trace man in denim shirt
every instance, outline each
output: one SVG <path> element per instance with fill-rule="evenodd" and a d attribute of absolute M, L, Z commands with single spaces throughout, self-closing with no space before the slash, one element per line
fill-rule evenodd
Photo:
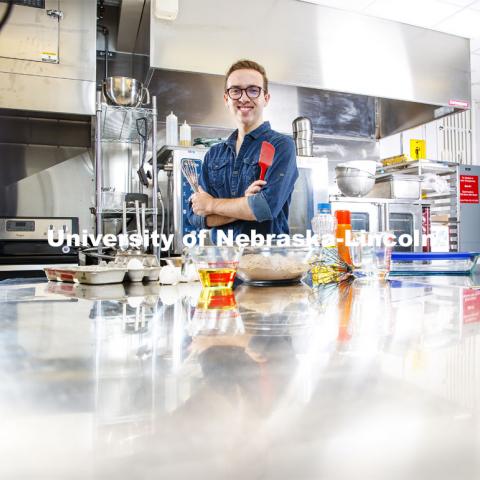
<path fill-rule="evenodd" d="M 292 139 L 271 129 L 269 122 L 263 122 L 263 109 L 269 103 L 268 82 L 264 68 L 255 62 L 247 60 L 241 60 L 232 65 L 226 74 L 224 99 L 227 107 L 234 117 L 238 128 L 226 141 L 212 147 L 205 156 L 199 180 L 201 191 L 192 195 L 188 216 L 190 223 L 199 229 L 213 228 L 216 239 L 216 229 L 233 230 L 234 239 L 240 233 L 249 234 L 253 230 L 261 234 L 289 234 L 288 219 L 291 196 L 298 173 L 296 162 L 295 146 Z M 259 180 L 260 169 L 258 162 L 262 141 L 269 141 L 275 148 L 275 154 L 272 165 L 267 171 L 264 181 Z"/>

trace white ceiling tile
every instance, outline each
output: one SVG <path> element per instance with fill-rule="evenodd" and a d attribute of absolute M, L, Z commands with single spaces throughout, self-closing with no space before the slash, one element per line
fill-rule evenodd
<path fill-rule="evenodd" d="M 470 9 L 466 9 L 457 13 L 451 17 L 435 25 L 435 29 L 440 31 L 470 38 L 480 37 L 480 11 Z"/>
<path fill-rule="evenodd" d="M 470 58 L 471 60 L 471 71 L 480 72 L 480 54 L 472 54 Z"/>
<path fill-rule="evenodd" d="M 476 38 L 472 38 L 470 41 L 470 50 L 472 53 L 477 51 L 480 50 L 480 38 L 478 37 Z"/>
<path fill-rule="evenodd" d="M 476 71 L 471 73 L 471 83 L 473 84 L 480 85 L 480 71 Z"/>
<path fill-rule="evenodd" d="M 474 84 L 476 85 L 472 85 L 472 100 L 475 101 L 479 101 L 480 99 L 480 84 Z"/>
<path fill-rule="evenodd" d="M 471 6 L 473 4 L 478 3 L 478 0 L 438 0 L 443 3 L 447 3 L 458 6 L 463 7 Z"/>
<path fill-rule="evenodd" d="M 377 0 L 362 12 L 375 16 L 418 26 L 429 28 L 459 11 L 462 7 L 434 0 Z"/>
<path fill-rule="evenodd" d="M 372 0 L 299 0 L 308 3 L 312 3 L 324 6 L 353 11 L 359 11 L 367 6 L 372 3 Z"/>
<path fill-rule="evenodd" d="M 480 10 L 480 0 L 478 0 L 474 1 L 470 6 L 469 4 L 469 8 L 475 9 L 476 10 Z"/>
<path fill-rule="evenodd" d="M 354 11 L 360 11 L 372 3 L 372 0 L 313 0 L 313 2 L 324 6 L 336 8 L 345 10 Z M 306 1 L 312 2 L 312 0 L 308 0 Z"/>

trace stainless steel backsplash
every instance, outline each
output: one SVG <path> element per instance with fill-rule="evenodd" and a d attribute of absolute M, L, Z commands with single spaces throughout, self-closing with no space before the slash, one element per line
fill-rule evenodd
<path fill-rule="evenodd" d="M 33 118 L 31 113 L 2 110 L 0 114 L 0 215 L 19 216 L 75 216 L 80 218 L 80 228 L 93 229 L 94 219 L 89 210 L 94 201 L 93 153 L 90 118 L 48 114 L 40 114 Z M 305 115 L 312 119 L 315 133 L 313 156 L 327 156 L 330 161 L 332 179 L 333 166 L 340 161 L 379 157 L 378 143 L 374 138 L 374 106 L 370 98 L 271 84 L 272 101 L 266 110 L 266 117 L 278 131 L 291 135 L 291 122 L 296 116 Z M 185 119 L 192 127 L 192 137 L 226 138 L 232 132 L 234 125 L 222 101 L 223 81 L 222 76 L 151 70 L 150 93 L 157 96 L 159 116 L 158 129 L 159 147 L 165 143 L 165 118 L 173 109 L 181 124 Z M 139 191 L 137 176 L 139 147 L 120 144 L 104 144 L 104 187 L 113 188 L 118 192 Z M 111 73 L 130 75 L 131 60 L 139 72 L 138 77 L 143 80 L 148 77 L 145 58 L 132 59 L 118 54 L 118 62 L 113 62 Z"/>

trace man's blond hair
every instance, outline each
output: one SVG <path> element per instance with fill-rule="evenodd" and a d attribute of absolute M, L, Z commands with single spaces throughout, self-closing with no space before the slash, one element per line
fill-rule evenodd
<path fill-rule="evenodd" d="M 249 69 L 254 70 L 258 72 L 262 75 L 263 79 L 263 89 L 266 94 L 268 91 L 268 80 L 265 69 L 263 66 L 254 61 L 246 59 L 241 59 L 236 62 L 230 66 L 226 73 L 225 78 L 225 85 L 224 87 L 226 91 L 227 86 L 227 82 L 229 77 L 234 71 L 244 69 Z"/>

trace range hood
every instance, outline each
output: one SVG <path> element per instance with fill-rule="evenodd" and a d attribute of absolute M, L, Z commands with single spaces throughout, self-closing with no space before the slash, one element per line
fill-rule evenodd
<path fill-rule="evenodd" d="M 96 0 L 53 0 L 31 1 L 23 0 L 15 2 L 11 15 L 0 36 L 0 109 L 82 115 L 93 115 L 95 111 L 96 69 Z M 0 1 L 0 17 L 5 12 L 6 4 Z"/>
<path fill-rule="evenodd" d="M 241 58 L 253 59 L 264 65 L 272 82 L 280 85 L 311 89 L 369 98 L 376 118 L 375 138 L 381 138 L 469 107 L 471 103 L 470 68 L 470 44 L 468 39 L 417 27 L 295 0 L 244 0 L 240 2 L 232 0 L 182 0 L 179 4 L 178 17 L 172 21 L 157 19 L 153 13 L 156 0 L 152 0 L 150 18 L 150 66 L 155 69 L 222 75 L 231 63 Z"/>

